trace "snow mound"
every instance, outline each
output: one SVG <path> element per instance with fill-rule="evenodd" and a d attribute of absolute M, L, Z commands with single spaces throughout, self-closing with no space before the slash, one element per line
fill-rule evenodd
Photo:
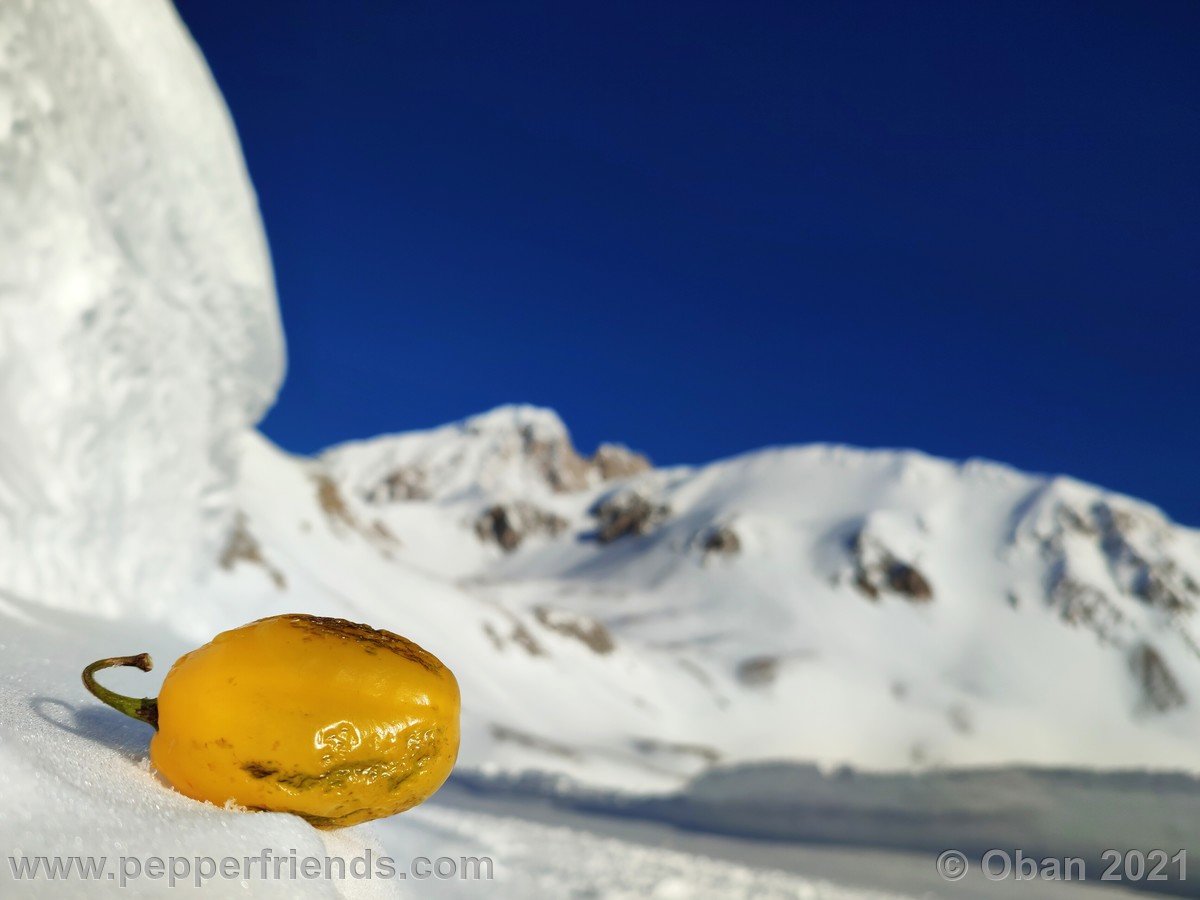
<path fill-rule="evenodd" d="M 0 4 L 0 329 L 0 585 L 56 606 L 107 611 L 168 608 L 205 567 L 228 516 L 227 501 L 235 470 L 233 439 L 267 409 L 283 375 L 283 349 L 270 264 L 260 219 L 228 114 L 199 54 L 169 4 L 160 0 L 41 0 Z"/>

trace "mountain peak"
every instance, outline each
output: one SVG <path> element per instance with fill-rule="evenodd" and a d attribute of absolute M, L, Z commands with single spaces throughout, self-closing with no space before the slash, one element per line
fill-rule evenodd
<path fill-rule="evenodd" d="M 570 441 L 569 431 L 557 412 L 549 408 L 526 404 L 506 404 L 462 420 L 461 425 L 464 430 L 474 434 L 490 434 L 512 432 L 530 435 L 543 440 Z"/>
<path fill-rule="evenodd" d="M 592 457 L 584 457 L 574 447 L 567 427 L 554 410 L 525 404 L 504 405 L 444 427 L 346 444 L 327 451 L 321 458 L 344 480 L 349 482 L 357 495 L 375 503 L 411 500 L 441 500 L 486 495 L 495 499 L 576 493 L 610 480 L 629 477 L 650 468 L 649 460 L 619 444 L 603 444 Z"/>

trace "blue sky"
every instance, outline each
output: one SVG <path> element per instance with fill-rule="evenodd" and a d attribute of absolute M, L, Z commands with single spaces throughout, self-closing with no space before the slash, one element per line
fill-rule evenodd
<path fill-rule="evenodd" d="M 602 439 L 625 441 L 664 463 L 704 461 L 768 444 L 820 441 L 911 447 L 954 458 L 985 456 L 1035 471 L 1064 472 L 1152 500 L 1182 522 L 1200 523 L 1200 3 L 1180 2 L 663 3 L 213 2 L 177 2 L 214 71 L 238 125 L 272 246 L 289 348 L 290 376 L 263 430 L 286 448 L 305 452 L 348 439 L 442 423 L 509 401 L 556 407 L 585 451 Z"/>

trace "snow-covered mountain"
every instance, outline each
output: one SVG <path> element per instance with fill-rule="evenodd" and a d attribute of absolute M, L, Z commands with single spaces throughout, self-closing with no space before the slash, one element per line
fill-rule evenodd
<path fill-rule="evenodd" d="M 835 446 L 774 448 L 695 468 L 652 468 L 644 457 L 613 444 L 582 457 L 558 417 L 548 410 L 513 405 L 440 428 L 343 445 L 310 460 L 287 456 L 256 434 L 244 439 L 238 522 L 221 557 L 227 576 L 212 587 L 229 621 L 286 609 L 311 609 L 374 621 L 413 637 L 445 659 L 461 677 L 466 721 L 462 765 L 486 774 L 552 773 L 594 786 L 652 789 L 671 786 L 714 765 L 780 759 L 886 769 L 1014 763 L 1200 769 L 1200 659 L 1194 610 L 1200 599 L 1200 533 L 1170 523 L 1149 505 L 1068 479 L 1036 477 L 990 462 L 952 463 L 913 452 L 867 451 Z M 215 627 L 211 607 L 192 624 L 198 637 Z"/>

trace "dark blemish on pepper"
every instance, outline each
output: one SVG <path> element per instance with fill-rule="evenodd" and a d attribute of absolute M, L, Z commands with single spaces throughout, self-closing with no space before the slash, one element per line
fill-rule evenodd
<path fill-rule="evenodd" d="M 417 664 L 431 672 L 439 673 L 441 666 L 438 660 L 418 645 L 404 637 L 383 629 L 374 629 L 367 625 L 337 618 L 295 614 L 287 617 L 292 625 L 306 632 L 305 637 L 335 638 L 344 641 L 352 641 L 368 652 L 388 651 Z"/>

